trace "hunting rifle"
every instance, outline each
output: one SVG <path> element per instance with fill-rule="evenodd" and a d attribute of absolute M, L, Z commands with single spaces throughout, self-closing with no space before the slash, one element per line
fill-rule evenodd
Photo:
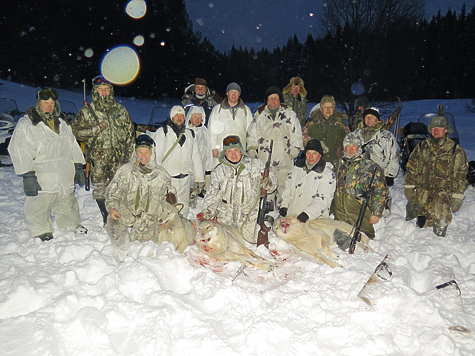
<path fill-rule="evenodd" d="M 368 206 L 369 195 L 374 178 L 376 174 L 376 167 L 371 177 L 370 182 L 366 191 L 362 194 L 363 201 L 359 213 L 357 220 L 354 226 L 350 235 L 351 240 L 350 241 L 349 250 L 349 254 L 353 254 L 356 247 L 356 243 L 361 240 L 361 228 L 366 210 Z"/>
<path fill-rule="evenodd" d="M 395 124 L 394 135 L 396 139 L 397 140 L 399 128 L 400 116 L 402 108 L 402 103 L 399 97 L 397 97 L 399 103 L 398 106 L 390 116 L 386 122 L 385 129 L 389 131 L 393 125 L 394 124 Z"/>
<path fill-rule="evenodd" d="M 260 227 L 257 238 L 257 245 L 258 247 L 263 244 L 268 248 L 269 246 L 268 233 L 270 229 L 265 224 L 265 218 L 266 214 L 270 211 L 267 200 L 267 191 L 260 186 L 260 196 L 259 211 L 257 221 L 257 223 Z M 262 175 L 261 184 L 265 179 L 269 177 L 269 173 L 270 167 L 273 148 L 273 140 L 271 140 L 269 148 L 268 158 L 266 162 L 264 171 Z"/>
<path fill-rule="evenodd" d="M 85 190 L 88 191 L 90 190 L 90 162 L 86 162 L 85 169 Z M 86 81 L 87 80 L 83 79 L 83 84 L 84 82 L 83 89 L 83 93 L 84 103 L 85 107 L 87 105 L 86 94 Z M 85 151 L 85 143 L 83 142 L 82 141 L 80 145 L 84 155 L 86 156 Z"/>

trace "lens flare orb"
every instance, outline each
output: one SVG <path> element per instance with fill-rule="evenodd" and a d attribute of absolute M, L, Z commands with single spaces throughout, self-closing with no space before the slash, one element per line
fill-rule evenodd
<path fill-rule="evenodd" d="M 131 0 L 126 6 L 126 13 L 131 17 L 135 19 L 139 19 L 143 17 L 145 15 L 146 11 L 146 4 L 144 0 Z"/>
<path fill-rule="evenodd" d="M 129 83 L 135 79 L 139 71 L 140 65 L 137 53 L 131 48 L 127 46 L 120 46 L 113 49 L 105 55 L 101 65 L 101 73 L 105 78 L 115 84 L 125 84 Z"/>

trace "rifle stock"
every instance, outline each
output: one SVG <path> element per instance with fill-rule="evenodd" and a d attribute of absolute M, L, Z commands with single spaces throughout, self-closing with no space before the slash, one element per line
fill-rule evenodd
<path fill-rule="evenodd" d="M 263 189 L 261 184 L 260 191 L 261 195 L 257 223 L 260 227 L 257 238 L 257 245 L 258 247 L 263 244 L 268 248 L 269 247 L 268 232 L 271 230 L 265 224 L 265 216 L 268 212 L 266 208 L 267 198 L 267 190 Z M 269 151 L 268 158 L 266 162 L 264 171 L 262 175 L 261 182 L 262 183 L 269 175 L 271 160 L 273 148 L 273 140 L 270 141 Z"/>
<path fill-rule="evenodd" d="M 85 176 L 86 177 L 85 184 L 85 190 L 88 191 L 90 190 L 90 163 L 88 162 L 86 163 Z"/>

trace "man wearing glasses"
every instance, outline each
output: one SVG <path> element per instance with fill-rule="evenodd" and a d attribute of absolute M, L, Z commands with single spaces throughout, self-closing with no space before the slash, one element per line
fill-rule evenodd
<path fill-rule="evenodd" d="M 74 194 L 74 184 L 84 185 L 85 179 L 83 168 L 84 157 L 69 125 L 64 121 L 58 101 L 58 93 L 53 89 L 41 89 L 36 96 L 36 105 L 28 109 L 25 116 L 20 119 L 15 129 L 8 149 L 17 175 L 22 175 L 24 191 L 26 196 L 24 207 L 25 224 L 31 236 L 36 237 L 43 241 L 47 241 L 53 238 L 51 215 L 53 212 L 58 228 L 63 231 L 75 231 L 79 233 L 86 233 L 87 229 L 80 225 L 79 206 Z"/>
<path fill-rule="evenodd" d="M 85 151 L 86 161 L 91 165 L 91 181 L 94 187 L 92 195 L 99 207 L 103 218 L 104 226 L 107 221 L 108 212 L 105 206 L 105 190 L 119 167 L 128 162 L 133 151 L 135 134 L 134 125 L 125 107 L 115 101 L 113 85 L 101 75 L 93 79 L 92 98 L 93 102 L 80 109 L 72 125 L 73 131 L 78 141 L 85 142 Z"/>

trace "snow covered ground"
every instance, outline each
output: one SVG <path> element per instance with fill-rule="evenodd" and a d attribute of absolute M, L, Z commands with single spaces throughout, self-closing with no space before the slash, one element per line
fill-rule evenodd
<path fill-rule="evenodd" d="M 43 242 L 29 238 L 23 223 L 22 207 L 24 199 L 21 178 L 15 175 L 13 167 L 0 167 L 0 355 L 135 355 L 418 355 L 475 355 L 475 189 L 468 187 L 462 209 L 456 214 L 445 238 L 436 237 L 430 229 L 417 229 L 414 222 L 406 222 L 402 171 L 391 189 L 393 204 L 392 214 L 376 225 L 376 240 L 370 243 L 375 253 L 350 255 L 336 250 L 344 267 L 333 269 L 295 254 L 286 243 L 271 236 L 271 246 L 281 253 L 274 271 L 266 273 L 247 268 L 238 277 L 239 264 L 211 262 L 198 253 L 196 246 L 190 246 L 183 255 L 176 252 L 171 244 L 135 243 L 125 255 L 114 251 L 102 226 L 100 213 L 90 193 L 81 188 L 76 191 L 84 224 L 90 231 L 86 236 L 72 233 L 55 234 L 54 240 Z M 475 160 L 475 115 L 468 110 L 469 100 L 426 100 L 403 103 L 401 126 L 425 113 L 435 111 L 441 102 L 455 117 L 462 147 L 466 149 L 469 160 Z M 36 89 L 0 80 L 0 97 L 14 98 L 22 111 L 33 105 Z M 373 309 L 356 296 L 381 260 L 389 252 L 387 263 L 393 274 L 392 279 L 373 284 L 366 294 L 374 304 Z M 120 99 L 137 123 L 147 122 L 153 108 L 162 105 L 166 117 L 168 103 Z M 81 106 L 82 94 L 59 90 L 60 99 L 70 100 Z M 437 290 L 436 286 L 455 279 L 461 293 L 453 285 Z M 263 246 L 255 252 L 267 258 L 272 258 Z M 463 326 L 472 333 L 448 329 L 454 326 Z M 394 106 L 382 110 L 388 115 Z"/>

